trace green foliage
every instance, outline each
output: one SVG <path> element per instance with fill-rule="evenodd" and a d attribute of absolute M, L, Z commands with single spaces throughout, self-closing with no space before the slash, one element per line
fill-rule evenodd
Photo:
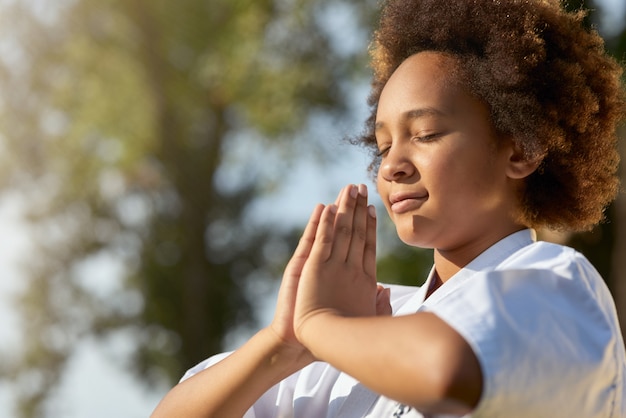
<path fill-rule="evenodd" d="M 392 252 L 381 258 L 377 266 L 379 280 L 385 283 L 390 283 L 415 286 L 419 286 L 423 284 L 428 276 L 429 270 L 432 265 L 432 252 L 421 249 L 400 244 L 395 247 Z"/>
<path fill-rule="evenodd" d="M 346 114 L 349 87 L 365 74 L 366 35 L 356 51 L 345 47 L 353 34 L 329 30 L 329 23 L 339 10 L 355 19 L 355 31 L 368 31 L 373 27 L 375 0 L 71 0 L 48 2 L 25 0 L 0 5 L 0 153 L 0 183 L 4 190 L 19 191 L 27 209 L 31 235 L 37 246 L 25 261 L 27 280 L 19 305 L 22 310 L 24 345 L 19 359 L 4 354 L 0 370 L 19 392 L 23 417 L 45 416 L 45 401 L 63 376 L 65 364 L 80 341 L 93 338 L 105 339 L 119 332 L 132 333 L 138 344 L 132 364 L 147 384 L 163 381 L 176 382 L 183 370 L 220 349 L 228 330 L 254 322 L 249 283 L 278 277 L 297 235 L 276 226 L 253 223 L 248 218 L 250 204 L 265 190 L 268 171 L 284 173 L 295 150 L 312 155 L 320 152 L 322 141 L 301 134 L 313 115 L 325 114 L 339 122 Z M 413 250 L 383 235 L 378 280 L 416 285 L 425 279 L 431 260 L 430 252 Z M 268 150 L 249 157 L 250 150 Z"/>
<path fill-rule="evenodd" d="M 623 318 L 626 313 L 626 295 L 620 290 L 622 286 L 620 282 L 623 281 L 619 259 L 623 258 L 626 253 L 626 242 L 622 236 L 620 240 L 619 231 L 620 225 L 626 224 L 626 212 L 623 208 L 623 193 L 617 201 L 610 205 L 605 212 L 605 221 L 590 231 L 572 235 L 567 239 L 567 244 L 584 253 L 606 281 L 614 296 L 618 305 L 618 311 Z M 626 43 L 622 41 L 626 38 L 626 26 L 622 25 L 616 36 L 605 39 L 607 51 L 622 63 L 626 52 Z M 602 30 L 602 23 L 599 19 L 598 9 L 595 1 L 585 0 L 579 0 L 569 5 L 575 9 L 582 8 L 590 10 L 587 23 L 597 29 Z M 624 177 L 624 170 L 622 170 L 622 184 L 626 184 Z M 624 147 L 622 147 L 622 159 L 624 159 Z M 626 322 L 626 317 L 622 321 L 622 327 Z"/>
<path fill-rule="evenodd" d="M 2 367 L 20 391 L 22 417 L 45 416 L 44 402 L 63 374 L 64 366 L 79 341 L 94 337 L 103 339 L 118 332 L 132 332 L 138 342 L 133 364 L 145 382 L 176 381 L 185 369 L 221 348 L 228 330 L 254 322 L 249 282 L 278 277 L 288 249 L 295 247 L 293 235 L 282 228 L 250 223 L 246 215 L 250 205 L 263 189 L 264 170 L 286 167 L 275 155 L 289 155 L 289 150 L 305 142 L 300 132 L 312 114 L 327 113 L 339 120 L 348 108 L 341 81 L 362 73 L 364 46 L 357 55 L 335 49 L 325 20 L 337 2 L 318 0 L 179 0 L 72 0 L 54 5 L 25 1 L 2 6 L 2 38 L 13 54 L 0 58 L 0 87 L 4 94 L 0 109 L 2 147 L 0 181 L 6 189 L 20 190 L 26 204 L 37 253 L 27 264 L 28 282 L 20 304 L 25 325 L 23 355 L 15 364 Z M 252 146 L 269 151 L 250 162 L 243 151 Z M 344 3 L 358 15 L 367 16 L 363 2 Z M 312 150 L 319 142 L 305 143 Z M 235 161 L 240 169 L 226 165 Z"/>
<path fill-rule="evenodd" d="M 396 233 L 395 227 L 390 219 L 386 216 L 381 216 L 379 222 L 378 246 L 379 252 L 377 266 L 377 281 L 384 283 L 418 286 L 423 284 L 427 278 L 433 262 L 432 250 L 421 249 L 409 246 L 400 241 Z M 384 208 L 379 212 L 384 214 Z"/>

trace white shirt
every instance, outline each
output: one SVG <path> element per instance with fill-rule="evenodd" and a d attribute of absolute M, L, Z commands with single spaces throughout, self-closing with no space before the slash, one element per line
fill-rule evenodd
<path fill-rule="evenodd" d="M 626 402 L 624 380 L 626 361 L 623 342 L 612 298 L 601 277 L 583 256 L 570 248 L 543 242 L 534 242 L 534 231 L 524 230 L 505 238 L 485 251 L 424 300 L 433 272 L 421 288 L 390 285 L 394 316 L 424 311 L 433 312 L 462 335 L 474 351 L 481 365 L 484 383 L 482 397 L 475 411 L 467 417 L 475 418 L 557 418 L 561 417 L 608 418 L 626 417 Z M 349 376 L 322 362 L 316 362 L 306 367 L 266 392 L 246 414 L 244 418 L 295 417 L 335 417 L 340 418 L 383 417 L 422 418 L 422 413 L 373 393 Z M 225 357 L 219 355 L 204 361 L 188 371 L 183 380 Z"/>

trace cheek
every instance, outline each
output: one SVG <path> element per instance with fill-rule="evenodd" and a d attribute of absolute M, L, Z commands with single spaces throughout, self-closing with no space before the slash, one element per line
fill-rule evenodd
<path fill-rule="evenodd" d="M 435 193 L 457 187 L 457 182 L 462 179 L 464 168 L 452 155 L 433 155 L 429 157 L 423 158 L 420 162 L 420 175 L 430 192 Z"/>
<path fill-rule="evenodd" d="M 491 162 L 469 149 L 462 149 L 457 152 L 439 156 L 442 158 L 434 158 L 428 162 L 424 163 L 424 181 L 428 177 L 428 185 L 430 194 L 436 198 L 437 205 L 444 205 L 438 209 L 444 211 L 451 211 L 460 215 L 467 211 L 471 211 L 470 207 L 479 204 L 478 202 L 491 193 L 495 179 L 490 166 Z"/>
<path fill-rule="evenodd" d="M 390 208 L 388 202 L 388 197 L 389 191 L 388 193 L 387 186 L 388 188 L 387 182 L 381 179 L 381 177 L 378 173 L 375 179 L 376 190 L 380 197 L 388 213 Z"/>
<path fill-rule="evenodd" d="M 386 206 L 388 200 L 387 197 L 389 193 L 388 188 L 388 182 L 384 180 L 380 174 L 381 173 L 377 173 L 376 178 L 375 177 L 376 190 L 382 199 Z"/>
<path fill-rule="evenodd" d="M 461 205 L 465 206 L 465 210 L 470 211 L 470 207 L 480 208 L 480 210 L 489 211 L 500 204 L 503 197 L 503 186 L 497 167 L 492 159 L 486 157 L 468 159 L 466 164 L 458 167 L 455 173 L 457 180 L 456 184 L 452 186 L 455 194 L 462 200 Z"/>

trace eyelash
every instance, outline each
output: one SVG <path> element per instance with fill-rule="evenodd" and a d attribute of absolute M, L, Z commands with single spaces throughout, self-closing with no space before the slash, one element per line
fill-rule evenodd
<path fill-rule="evenodd" d="M 434 133 L 436 134 L 432 134 L 421 136 L 416 136 L 411 138 L 411 141 L 416 140 L 420 142 L 430 142 L 435 139 L 442 134 L 438 133 Z M 377 159 L 382 157 L 390 150 L 391 146 L 388 146 L 378 151 L 376 155 Z"/>
<path fill-rule="evenodd" d="M 377 158 L 381 158 L 382 157 L 389 151 L 390 147 L 387 147 L 383 149 L 378 151 L 376 155 Z"/>

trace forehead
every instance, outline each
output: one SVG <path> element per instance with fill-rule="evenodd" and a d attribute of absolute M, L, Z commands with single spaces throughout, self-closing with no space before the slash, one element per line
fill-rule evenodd
<path fill-rule="evenodd" d="M 441 116 L 457 116 L 474 113 L 477 107 L 484 107 L 482 103 L 471 95 L 465 85 L 465 78 L 460 68 L 460 60 L 450 54 L 428 51 L 409 56 L 393 73 L 383 88 L 379 98 L 376 119 L 376 126 L 377 130 L 400 117 L 406 118 L 407 115 Z"/>
<path fill-rule="evenodd" d="M 446 96 L 460 93 L 462 81 L 459 76 L 458 61 L 453 57 L 444 53 L 426 51 L 411 56 L 401 63 L 391 76 L 383 88 L 379 101 L 379 107 L 403 101 L 425 101 L 441 99 Z"/>

